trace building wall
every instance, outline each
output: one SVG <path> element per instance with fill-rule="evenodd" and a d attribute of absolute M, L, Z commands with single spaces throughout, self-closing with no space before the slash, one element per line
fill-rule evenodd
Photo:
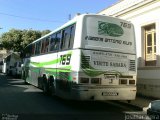
<path fill-rule="evenodd" d="M 159 17 L 160 9 L 160 1 L 158 0 L 121 0 L 121 1 L 106 9 L 105 9 L 98 13 L 99 14 L 104 14 L 112 16 L 117 17 L 130 21 L 134 24 L 135 30 L 136 40 L 137 50 L 138 68 L 138 72 L 137 76 L 138 80 L 137 83 L 138 89 L 138 93 L 147 96 L 160 98 L 160 93 L 159 95 L 160 87 L 160 38 L 160 15 Z M 146 39 L 148 39 L 144 33 L 146 33 L 147 26 L 153 25 L 151 24 L 155 25 L 156 42 L 154 42 L 156 45 L 156 53 L 155 51 L 156 57 L 154 58 L 148 58 L 150 59 L 154 59 L 155 62 L 152 64 L 149 63 L 147 57 L 145 57 L 146 55 L 146 49 L 149 47 L 146 47 Z"/>

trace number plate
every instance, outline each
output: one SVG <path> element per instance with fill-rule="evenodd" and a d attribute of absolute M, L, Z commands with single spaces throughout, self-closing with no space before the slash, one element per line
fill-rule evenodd
<path fill-rule="evenodd" d="M 116 76 L 114 75 L 110 75 L 104 74 L 104 78 L 107 79 L 116 79 Z"/>
<path fill-rule="evenodd" d="M 119 93 L 117 92 L 102 92 L 102 96 L 118 96 Z"/>

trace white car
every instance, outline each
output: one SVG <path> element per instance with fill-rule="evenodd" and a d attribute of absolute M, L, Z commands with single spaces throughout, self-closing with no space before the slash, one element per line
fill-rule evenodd
<path fill-rule="evenodd" d="M 147 115 L 153 120 L 160 120 L 160 100 L 153 100 L 155 101 L 151 101 L 148 107 L 147 111 Z"/>

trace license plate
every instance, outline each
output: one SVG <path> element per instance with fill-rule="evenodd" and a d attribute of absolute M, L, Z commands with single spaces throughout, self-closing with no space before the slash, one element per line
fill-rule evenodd
<path fill-rule="evenodd" d="M 102 96 L 118 96 L 119 93 L 117 92 L 102 92 Z"/>
<path fill-rule="evenodd" d="M 104 78 L 107 79 L 115 79 L 117 77 L 114 75 L 108 75 L 104 74 Z"/>

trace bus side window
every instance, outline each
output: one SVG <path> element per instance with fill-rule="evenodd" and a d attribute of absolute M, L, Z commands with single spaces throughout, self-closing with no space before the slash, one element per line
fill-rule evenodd
<path fill-rule="evenodd" d="M 49 37 L 46 38 L 45 47 L 45 52 L 46 54 L 49 50 Z"/>
<path fill-rule="evenodd" d="M 40 54 L 41 42 L 42 41 L 40 41 L 36 43 L 36 48 L 35 53 L 36 55 Z"/>
<path fill-rule="evenodd" d="M 62 38 L 61 49 L 63 50 L 68 49 L 69 42 L 70 36 L 70 27 L 68 27 L 64 29 L 62 33 Z"/>
<path fill-rule="evenodd" d="M 62 50 L 64 48 L 65 40 L 65 30 L 63 30 L 62 33 L 62 37 L 60 49 Z"/>
<path fill-rule="evenodd" d="M 41 53 L 45 53 L 45 44 L 46 40 L 44 38 L 42 41 Z"/>
<path fill-rule="evenodd" d="M 68 43 L 68 48 L 71 48 L 69 49 L 73 48 L 74 39 L 75 33 L 75 25 L 71 26 L 70 36 L 69 45 Z"/>
<path fill-rule="evenodd" d="M 60 42 L 62 35 L 61 37 L 61 32 L 59 32 L 56 34 L 56 38 L 55 49 L 58 50 L 59 50 Z"/>
<path fill-rule="evenodd" d="M 31 47 L 32 52 L 31 50 L 32 53 L 30 54 L 33 55 L 35 54 L 35 44 L 32 44 Z"/>
<path fill-rule="evenodd" d="M 56 42 L 56 34 L 52 34 L 54 35 L 51 35 L 50 46 L 50 51 L 52 51 L 56 50 L 56 46 L 55 48 Z"/>

